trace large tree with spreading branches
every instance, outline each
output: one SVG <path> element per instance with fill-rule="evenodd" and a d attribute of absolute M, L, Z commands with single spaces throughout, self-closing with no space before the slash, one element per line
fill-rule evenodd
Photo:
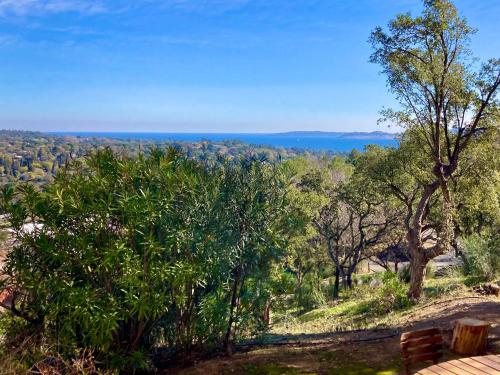
<path fill-rule="evenodd" d="M 470 37 L 475 32 L 459 14 L 452 2 L 445 0 L 425 0 L 422 14 L 413 18 L 410 14 L 401 14 L 391 21 L 387 31 L 377 27 L 372 33 L 370 40 L 374 49 L 370 61 L 380 64 L 387 78 L 389 88 L 396 96 L 400 104 L 399 110 L 383 110 L 383 119 L 403 127 L 417 140 L 428 161 L 424 167 L 432 177 L 422 185 L 412 210 L 406 237 L 411 255 L 411 279 L 409 297 L 416 300 L 420 297 L 427 263 L 433 258 L 447 251 L 453 238 L 453 213 L 455 205 L 451 192 L 450 186 L 465 152 L 472 143 L 476 142 L 493 127 L 497 126 L 499 116 L 497 94 L 500 81 L 500 59 L 492 59 L 482 65 L 473 60 L 469 45 Z M 429 203 L 438 193 L 442 204 L 443 219 L 439 226 L 430 228 L 426 220 L 429 212 Z M 428 246 L 425 239 L 430 230 L 435 234 L 434 246 Z"/>

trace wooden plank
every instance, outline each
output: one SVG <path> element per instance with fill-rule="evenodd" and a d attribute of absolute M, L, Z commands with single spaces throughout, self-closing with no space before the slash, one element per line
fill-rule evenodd
<path fill-rule="evenodd" d="M 418 374 L 423 375 L 440 375 L 438 374 L 430 369 L 431 368 L 428 368 L 420 370 Z"/>
<path fill-rule="evenodd" d="M 483 357 L 486 358 L 492 361 L 500 363 L 500 355 L 488 355 Z"/>
<path fill-rule="evenodd" d="M 441 333 L 440 329 L 436 328 L 432 328 L 428 329 L 425 329 L 408 332 L 402 333 L 400 341 L 405 341 L 409 339 L 415 339 L 417 338 L 431 336 L 440 335 Z"/>
<path fill-rule="evenodd" d="M 408 341 L 401 342 L 400 345 L 402 349 L 406 349 L 410 347 L 416 347 L 424 345 L 438 344 L 442 344 L 443 341 L 441 336 L 428 336 L 430 337 L 426 337 Z"/>
<path fill-rule="evenodd" d="M 476 361 L 471 358 L 462 358 L 458 360 L 469 365 L 474 368 L 482 371 L 487 374 L 492 375 L 498 375 L 497 371 L 488 366 Z"/>
<path fill-rule="evenodd" d="M 459 360 L 452 360 L 454 361 L 450 361 L 449 363 L 455 366 L 467 371 L 472 374 L 477 375 L 484 375 L 486 374 L 491 375 L 486 372 L 472 366 Z"/>
<path fill-rule="evenodd" d="M 467 371 L 450 363 L 451 362 L 443 362 L 445 363 L 441 363 L 440 366 L 446 369 L 454 374 L 459 375 L 473 375 L 473 373 Z"/>
<path fill-rule="evenodd" d="M 441 366 L 441 364 L 437 364 L 430 367 L 428 368 L 430 369 L 438 374 L 443 375 L 457 375 L 457 373 L 449 370 L 444 366 Z"/>
<path fill-rule="evenodd" d="M 500 355 L 489 355 L 486 356 L 467 358 L 440 363 L 421 370 L 416 374 L 423 375 L 496 375 L 500 375 Z"/>
<path fill-rule="evenodd" d="M 485 365 L 490 367 L 498 371 L 500 371 L 500 363 L 498 362 L 493 361 L 485 357 L 472 357 L 471 359 L 475 361 L 480 362 Z"/>
<path fill-rule="evenodd" d="M 442 344 L 433 344 L 429 345 L 416 347 L 409 347 L 403 354 L 404 357 L 414 356 L 420 354 L 434 353 L 441 352 L 442 348 Z"/>

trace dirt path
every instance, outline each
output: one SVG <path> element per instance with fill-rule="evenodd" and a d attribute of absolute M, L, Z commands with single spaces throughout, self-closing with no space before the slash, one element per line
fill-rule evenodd
<path fill-rule="evenodd" d="M 403 317 L 404 322 L 397 326 L 381 330 L 362 330 L 321 334 L 273 337 L 272 344 L 263 346 L 249 345 L 240 347 L 240 351 L 231 357 L 219 357 L 204 361 L 183 369 L 170 369 L 165 373 L 193 375 L 232 374 L 268 374 L 272 375 L 287 374 L 332 374 L 347 375 L 364 374 L 383 375 L 398 374 L 401 366 L 399 350 L 399 336 L 403 331 L 436 326 L 444 330 L 446 340 L 451 340 L 451 321 L 467 316 L 492 322 L 489 338 L 488 352 L 500 353 L 500 298 L 477 297 L 471 295 L 453 299 L 442 299 L 427 305 L 420 306 Z M 453 354 L 447 351 L 444 358 L 453 358 Z"/>

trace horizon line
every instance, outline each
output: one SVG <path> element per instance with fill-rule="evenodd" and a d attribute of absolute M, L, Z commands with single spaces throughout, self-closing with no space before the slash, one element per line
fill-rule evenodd
<path fill-rule="evenodd" d="M 0 129 L 3 130 L 34 132 L 49 134 L 59 134 L 63 133 L 70 134 L 84 134 L 88 133 L 99 134 L 254 134 L 271 135 L 295 133 L 324 133 L 322 134 L 334 133 L 369 134 L 378 133 L 394 135 L 400 134 L 400 132 L 393 132 L 377 130 L 369 131 L 335 131 L 313 130 L 295 130 L 276 132 L 244 132 L 206 131 L 94 131 L 90 130 L 86 131 L 66 131 L 62 130 L 48 131 L 36 131 L 16 129 Z"/>

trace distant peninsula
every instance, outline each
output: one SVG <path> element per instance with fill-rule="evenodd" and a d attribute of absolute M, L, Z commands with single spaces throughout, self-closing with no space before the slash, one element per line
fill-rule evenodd
<path fill-rule="evenodd" d="M 302 137 L 323 137 L 343 139 L 371 139 L 392 140 L 396 139 L 398 135 L 397 133 L 391 133 L 379 131 L 367 132 L 336 132 L 314 131 L 292 131 L 290 132 L 277 133 L 273 134 L 279 136 Z"/>

